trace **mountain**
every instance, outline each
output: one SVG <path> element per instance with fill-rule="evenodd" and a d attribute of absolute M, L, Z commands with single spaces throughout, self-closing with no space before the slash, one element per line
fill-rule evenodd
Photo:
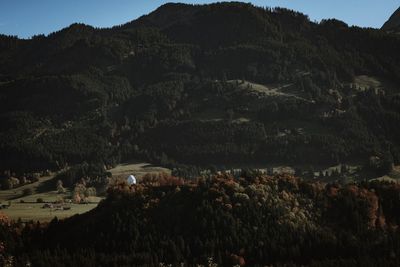
<path fill-rule="evenodd" d="M 389 19 L 382 27 L 383 30 L 390 31 L 399 31 L 400 29 L 400 8 L 396 10 Z"/>
<path fill-rule="evenodd" d="M 377 171 L 382 174 L 390 164 L 400 162 L 400 106 L 399 97 L 400 69 L 399 38 L 380 30 L 351 27 L 338 20 L 324 20 L 319 23 L 312 22 L 306 15 L 282 8 L 266 9 L 243 3 L 225 2 L 205 5 L 166 4 L 149 14 L 129 23 L 106 29 L 98 29 L 82 24 L 76 24 L 47 36 L 38 36 L 25 40 L 10 36 L 0 36 L 0 170 L 20 176 L 28 173 L 51 169 L 55 170 L 84 162 L 108 166 L 133 158 L 143 159 L 178 169 L 184 165 L 208 168 L 213 165 L 220 167 L 275 164 L 316 167 L 343 163 L 369 165 L 371 158 L 378 158 Z"/>
<path fill-rule="evenodd" d="M 107 190 L 107 197 L 89 212 L 62 220 L 56 218 L 49 223 L 10 221 L 0 211 L 0 265 L 9 266 L 385 266 L 400 266 L 399 203 L 400 186 L 385 175 L 398 176 L 400 156 L 400 35 L 381 30 L 353 27 L 334 19 L 312 22 L 305 14 L 281 8 L 261 8 L 237 2 L 203 5 L 166 4 L 151 13 L 129 23 L 101 30 L 84 24 L 75 24 L 47 36 L 40 35 L 27 40 L 0 35 L 0 190 L 11 185 L 10 181 L 32 181 L 47 170 L 64 170 L 38 190 L 57 187 L 90 188 L 90 192 L 71 191 L 83 196 Z M 118 163 L 134 159 L 142 159 L 169 167 L 173 174 L 146 175 L 134 186 L 112 179 L 106 169 Z M 275 170 L 270 166 L 292 166 L 294 174 L 271 175 Z M 20 205 L 11 200 L 1 208 Z M 51 214 L 61 214 L 57 207 Z M 67 204 L 63 208 L 76 208 Z"/>

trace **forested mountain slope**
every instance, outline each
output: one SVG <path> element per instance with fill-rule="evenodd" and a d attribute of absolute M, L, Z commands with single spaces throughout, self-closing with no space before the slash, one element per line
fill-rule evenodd
<path fill-rule="evenodd" d="M 140 158 L 166 164 L 177 162 L 192 164 L 234 164 L 284 162 L 290 164 L 334 164 L 339 162 L 366 161 L 373 156 L 397 163 L 400 159 L 400 97 L 399 93 L 400 75 L 400 36 L 379 30 L 350 27 L 338 20 L 325 20 L 320 23 L 311 22 L 306 15 L 285 9 L 265 9 L 242 3 L 233 2 L 203 5 L 166 4 L 155 11 L 132 22 L 108 29 L 96 29 L 86 25 L 76 24 L 47 36 L 36 36 L 27 41 L 5 35 L 0 37 L 0 169 L 22 172 L 59 168 L 84 161 L 111 165 L 128 158 Z"/>

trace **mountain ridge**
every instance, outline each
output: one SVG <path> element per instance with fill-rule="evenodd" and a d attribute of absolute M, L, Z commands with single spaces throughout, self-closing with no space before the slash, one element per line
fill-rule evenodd
<path fill-rule="evenodd" d="M 388 21 L 386 21 L 384 25 L 382 27 L 383 30 L 390 31 L 400 31 L 400 6 L 391 16 Z"/>

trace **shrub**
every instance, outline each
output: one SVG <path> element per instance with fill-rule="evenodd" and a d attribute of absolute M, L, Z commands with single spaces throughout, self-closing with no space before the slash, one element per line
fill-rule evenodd
<path fill-rule="evenodd" d="M 33 190 L 30 188 L 25 188 L 23 191 L 23 195 L 25 196 L 32 195 L 33 194 Z"/>

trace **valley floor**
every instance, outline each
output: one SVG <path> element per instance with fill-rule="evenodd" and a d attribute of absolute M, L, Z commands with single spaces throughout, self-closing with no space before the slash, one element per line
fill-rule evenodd
<path fill-rule="evenodd" d="M 85 204 L 64 203 L 62 205 L 52 204 L 60 201 L 62 199 L 71 195 L 71 193 L 68 189 L 65 194 L 60 194 L 56 191 L 44 191 L 39 189 L 55 178 L 55 174 L 39 178 L 39 181 L 16 188 L 8 190 L 0 190 L 0 206 L 6 206 L 0 210 L 12 220 L 31 221 L 29 220 L 44 222 L 50 221 L 55 217 L 62 219 L 70 217 L 74 215 L 84 213 L 94 209 L 104 197 L 90 197 L 89 203 Z M 114 178 L 119 179 L 126 179 L 131 173 L 140 180 L 146 174 L 170 173 L 172 172 L 168 169 L 141 162 L 130 162 L 121 164 L 110 170 Z M 32 194 L 24 197 L 23 193 L 25 189 L 30 189 Z M 46 204 L 53 205 L 49 208 L 43 208 Z M 43 203 L 38 203 L 37 199 L 42 199 Z"/>

